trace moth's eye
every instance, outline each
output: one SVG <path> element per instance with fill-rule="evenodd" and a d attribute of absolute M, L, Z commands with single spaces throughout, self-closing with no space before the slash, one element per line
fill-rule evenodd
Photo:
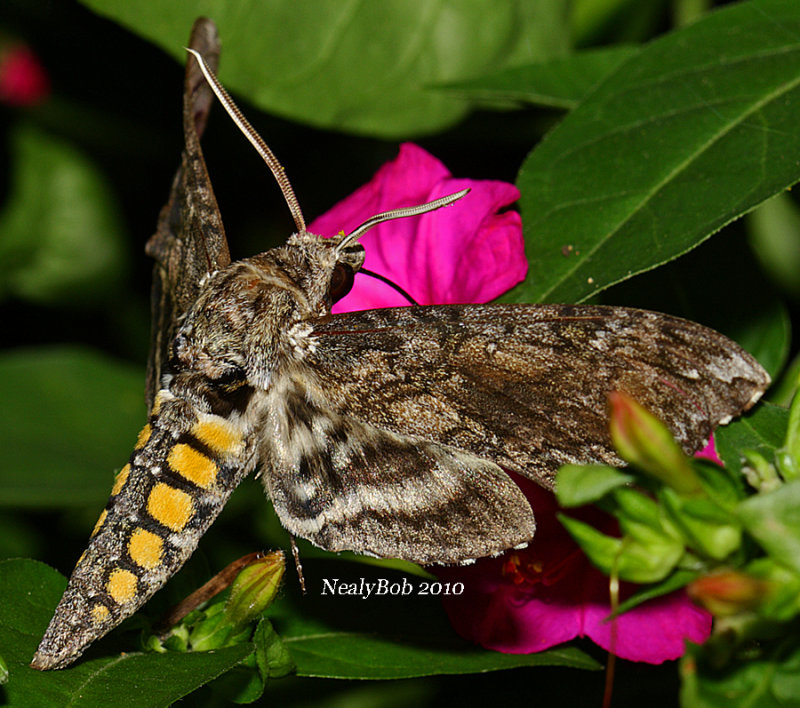
<path fill-rule="evenodd" d="M 349 293 L 353 286 L 354 282 L 354 272 L 352 267 L 345 263 L 338 263 L 333 270 L 329 287 L 329 294 L 332 305 L 337 302 Z"/>

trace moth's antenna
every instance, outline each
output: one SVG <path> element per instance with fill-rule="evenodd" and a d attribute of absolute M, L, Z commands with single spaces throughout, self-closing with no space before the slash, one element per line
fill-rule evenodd
<path fill-rule="evenodd" d="M 423 214 L 451 204 L 466 195 L 471 190 L 468 188 L 455 193 L 448 195 L 427 203 L 411 207 L 402 208 L 381 213 L 372 217 L 349 234 L 337 245 L 336 250 L 338 254 L 352 242 L 359 239 L 367 230 L 380 223 L 390 220 Z"/>
<path fill-rule="evenodd" d="M 278 183 L 292 215 L 298 232 L 306 232 L 306 225 L 299 204 L 284 169 L 268 146 L 244 116 L 211 70 L 206 64 L 201 54 L 190 48 L 186 48 L 196 59 L 205 78 L 222 105 L 234 122 L 267 164 Z"/>

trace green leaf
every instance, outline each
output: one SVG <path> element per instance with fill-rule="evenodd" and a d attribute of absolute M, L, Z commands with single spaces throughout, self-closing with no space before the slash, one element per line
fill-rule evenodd
<path fill-rule="evenodd" d="M 168 3 L 133 4 L 122 0 L 83 0 L 86 5 L 148 38 L 183 63 L 185 47 L 194 18 L 202 14 L 217 22 L 223 47 L 219 77 L 233 93 L 240 93 L 261 108 L 287 118 L 322 127 L 386 137 L 406 137 L 411 133 L 432 133 L 453 124 L 466 115 L 471 106 L 465 101 L 426 86 L 436 83 L 461 80 L 502 68 L 564 55 L 569 41 L 562 0 L 498 3 L 494 0 L 403 0 L 399 2 L 368 2 L 332 0 L 277 0 L 233 3 L 222 0 L 173 0 Z"/>
<path fill-rule="evenodd" d="M 783 708 L 800 704 L 800 644 L 796 636 L 789 639 L 769 644 L 759 655 L 720 669 L 706 665 L 703 660 L 703 648 L 691 645 L 679 664 L 682 681 L 681 694 L 681 705 L 693 708 L 717 708 L 721 706 L 764 708 Z"/>
<path fill-rule="evenodd" d="M 660 533 L 648 525 L 623 518 L 620 523 L 627 535 L 623 538 L 610 537 L 600 532 L 592 526 L 578 520 L 559 515 L 559 519 L 566 529 L 586 554 L 590 561 L 606 575 L 616 571 L 620 579 L 638 583 L 650 583 L 660 581 L 672 570 L 684 554 L 683 543 L 665 533 Z"/>
<path fill-rule="evenodd" d="M 774 404 L 788 407 L 796 394 L 800 388 L 800 355 L 796 355 L 788 365 L 779 378 L 770 389 L 768 393 L 769 400 Z"/>
<path fill-rule="evenodd" d="M 443 640 L 419 638 L 397 638 L 345 632 L 335 632 L 322 636 L 285 637 L 284 641 L 297 667 L 297 675 L 321 678 L 376 679 L 397 679 L 446 674 L 453 675 L 492 671 L 529 666 L 568 666 L 573 668 L 596 669 L 597 665 L 587 656 L 575 648 L 567 647 L 526 655 L 491 652 L 472 647 L 457 639 Z"/>
<path fill-rule="evenodd" d="M 9 679 L 4 689 L 5 706 L 25 708 L 36 705 L 87 707 L 113 705 L 117 708 L 167 706 L 233 667 L 253 650 L 252 643 L 205 653 L 173 654 L 122 654 L 111 657 L 82 659 L 72 667 L 57 671 L 42 672 L 29 668 L 28 664 L 41 638 L 66 584 L 64 577 L 43 564 L 29 560 L 11 560 L 0 563 L 0 644 L 9 667 Z"/>
<path fill-rule="evenodd" d="M 614 568 L 616 559 L 621 555 L 623 539 L 606 535 L 590 524 L 581 521 L 564 515 L 559 514 L 558 518 L 564 527 L 584 552 L 592 563 L 606 574 L 610 574 Z"/>
<path fill-rule="evenodd" d="M 572 15 L 573 34 L 576 44 L 580 45 L 597 42 L 598 38 L 605 39 L 609 35 L 618 41 L 629 41 L 650 36 L 663 21 L 664 0 L 645 2 L 634 0 L 575 0 L 571 4 L 573 8 Z"/>
<path fill-rule="evenodd" d="M 800 394 L 795 396 L 790 408 L 785 441 L 783 446 L 777 451 L 776 460 L 782 476 L 786 481 L 800 478 Z"/>
<path fill-rule="evenodd" d="M 769 460 L 773 459 L 776 451 L 783 443 L 788 419 L 788 411 L 784 408 L 766 403 L 761 403 L 754 411 L 718 429 L 715 433 L 715 441 L 718 453 L 727 468 L 736 474 L 740 474 L 742 469 L 742 450 L 755 450 Z"/>
<path fill-rule="evenodd" d="M 660 490 L 659 496 L 665 509 L 673 522 L 681 531 L 690 547 L 706 557 L 719 561 L 723 560 L 741 546 L 741 530 L 734 517 L 725 512 L 713 502 L 707 499 L 689 499 L 683 498 L 671 489 L 665 487 Z"/>
<path fill-rule="evenodd" d="M 143 388 L 144 372 L 86 349 L 72 347 L 33 348 L 4 352 L 0 357 L 0 444 L 3 450 L 3 464 L 0 468 L 0 504 L 15 506 L 42 506 L 57 507 L 88 504 L 102 504 L 110 492 L 114 472 L 125 464 L 133 448 L 137 432 L 145 420 Z"/>
<path fill-rule="evenodd" d="M 696 571 L 680 570 L 676 570 L 659 583 L 645 587 L 636 591 L 636 593 L 620 604 L 617 610 L 616 614 L 622 614 L 647 601 L 668 594 L 684 587 L 701 574 Z"/>
<path fill-rule="evenodd" d="M 752 247 L 763 267 L 769 274 L 774 283 L 779 284 L 782 289 L 795 297 L 800 297 L 800 209 L 792 200 L 788 193 L 783 193 L 767 201 L 749 215 L 747 222 Z"/>
<path fill-rule="evenodd" d="M 738 508 L 738 515 L 745 528 L 774 559 L 779 561 L 800 573 L 800 479 L 785 484 L 772 492 L 757 494 L 742 502 Z"/>
<path fill-rule="evenodd" d="M 634 477 L 615 468 L 602 465 L 563 465 L 558 472 L 556 490 L 556 494 L 560 507 L 575 507 L 595 502 L 617 487 L 628 485 L 634 481 Z"/>
<path fill-rule="evenodd" d="M 266 618 L 262 618 L 254 632 L 253 641 L 256 650 L 239 666 L 217 679 L 211 687 L 215 693 L 223 695 L 228 700 L 238 704 L 252 703 L 261 697 L 270 679 L 281 678 L 293 672 L 295 667 L 290 655 L 282 641 Z"/>
<path fill-rule="evenodd" d="M 754 577 L 768 582 L 770 590 L 758 605 L 757 610 L 761 617 L 781 622 L 788 622 L 800 613 L 800 575 L 769 557 L 760 557 L 748 564 L 745 571 Z"/>
<path fill-rule="evenodd" d="M 437 86 L 456 95 L 488 103 L 497 102 L 504 106 L 510 101 L 566 109 L 574 108 L 603 80 L 624 61 L 637 54 L 638 48 L 630 46 L 618 46 L 609 48 L 586 50 L 562 59 L 512 68 L 470 80 Z"/>
<path fill-rule="evenodd" d="M 530 268 L 525 283 L 505 299 L 547 301 L 580 301 L 615 283 L 669 261 L 697 245 L 719 228 L 800 179 L 800 133 L 793 128 L 800 122 L 800 50 L 795 39 L 800 33 L 800 5 L 782 0 L 755 0 L 724 8 L 687 27 L 659 38 L 622 66 L 540 143 L 523 164 L 518 181 Z"/>
<path fill-rule="evenodd" d="M 692 463 L 700 479 L 703 490 L 709 499 L 726 511 L 731 511 L 739 501 L 746 496 L 745 486 L 740 476 L 705 459 L 693 458 Z"/>
<path fill-rule="evenodd" d="M 295 669 L 295 665 L 285 644 L 265 617 L 259 623 L 253 640 L 256 646 L 256 660 L 260 674 L 265 682 L 272 678 L 279 678 L 287 675 Z"/>
<path fill-rule="evenodd" d="M 87 300 L 119 280 L 122 271 L 123 235 L 115 204 L 105 178 L 90 161 L 71 146 L 31 126 L 22 126 L 12 133 L 12 189 L 0 218 L 0 297 L 10 295 L 39 302 L 60 304 L 66 301 Z"/>
<path fill-rule="evenodd" d="M 630 523 L 641 524 L 660 533 L 663 529 L 663 517 L 659 505 L 651 498 L 637 489 L 629 488 L 616 488 L 613 493 L 613 498 L 617 507 L 615 514 L 622 523 Z"/>
<path fill-rule="evenodd" d="M 457 636 L 447 620 L 441 605 L 441 597 L 419 593 L 423 579 L 389 570 L 332 561 L 317 561 L 303 563 L 308 594 L 291 596 L 291 587 L 286 588 L 287 596 L 270 608 L 270 621 L 282 638 L 300 676 L 348 679 L 389 679 L 495 671 L 523 666 L 568 666 L 584 669 L 597 669 L 600 665 L 577 649 L 564 647 L 529 655 L 511 655 L 481 649 Z M 342 596 L 325 593 L 323 579 L 335 579 L 342 583 L 374 582 L 385 578 L 390 584 L 408 581 L 414 590 L 406 595 L 374 594 L 365 600 L 357 596 Z"/>

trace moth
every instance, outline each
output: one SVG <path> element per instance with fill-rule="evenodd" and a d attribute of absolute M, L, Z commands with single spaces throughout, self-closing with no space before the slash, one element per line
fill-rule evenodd
<path fill-rule="evenodd" d="M 406 559 L 421 564 L 458 564 L 529 543 L 535 533 L 534 511 L 505 470 L 513 471 L 552 489 L 556 471 L 563 463 L 622 463 L 610 445 L 606 395 L 615 390 L 630 394 L 667 423 L 687 453 L 702 447 L 715 427 L 753 405 L 770 381 L 756 360 L 723 335 L 692 322 L 657 313 L 617 307 L 565 305 L 484 305 L 405 307 L 331 315 L 331 304 L 346 294 L 365 259 L 358 237 L 372 224 L 439 208 L 462 195 L 376 216 L 353 233 L 326 239 L 307 233 L 298 204 L 279 164 L 199 58 L 216 68 L 219 52 L 215 27 L 205 19 L 194 26 L 185 82 L 183 116 L 185 143 L 182 162 L 147 252 L 156 259 L 153 289 L 153 333 L 147 383 L 149 417 L 129 461 L 116 478 L 112 492 L 31 664 L 40 670 L 68 666 L 93 642 L 139 608 L 185 562 L 240 480 L 257 469 L 284 528 L 324 549 Z M 298 227 L 283 246 L 233 264 L 199 143 L 214 92 L 275 172 Z"/>

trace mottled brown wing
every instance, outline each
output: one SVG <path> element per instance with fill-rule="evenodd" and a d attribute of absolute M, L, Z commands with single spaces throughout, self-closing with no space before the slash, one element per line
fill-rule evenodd
<path fill-rule="evenodd" d="M 147 243 L 146 253 L 155 259 L 152 292 L 152 330 L 146 389 L 148 411 L 159 388 L 165 364 L 169 357 L 168 349 L 176 330 L 178 320 L 195 301 L 204 275 L 230 264 L 230 256 L 223 225 L 200 146 L 200 136 L 204 130 L 213 98 L 213 94 L 193 57 L 189 56 L 186 69 L 183 104 L 183 122 L 185 145 L 181 163 L 173 181 L 169 200 L 160 213 L 156 232 Z M 212 68 L 216 69 L 220 51 L 216 28 L 210 20 L 201 18 L 194 23 L 189 46 L 201 53 Z"/>
<path fill-rule="evenodd" d="M 750 407 L 767 387 L 770 378 L 754 358 L 725 336 L 695 323 L 658 313 L 615 307 L 556 305 L 489 305 L 394 308 L 332 316 L 314 323 L 315 349 L 309 361 L 327 398 L 340 413 L 388 431 L 436 442 L 486 458 L 550 487 L 559 466 L 569 462 L 622 464 L 609 443 L 607 393 L 616 390 L 628 393 L 667 423 L 687 453 L 702 447 L 715 427 Z"/>
<path fill-rule="evenodd" d="M 264 429 L 269 432 L 260 445 L 261 477 L 284 528 L 328 551 L 348 550 L 377 557 L 400 558 L 421 564 L 466 562 L 527 544 L 535 533 L 534 513 L 521 491 L 498 465 L 469 453 L 426 440 L 395 434 L 335 412 L 324 403 L 324 393 L 299 386 L 292 391 L 286 388 L 285 406 L 271 408 Z M 272 431 L 282 431 L 276 439 Z"/>

